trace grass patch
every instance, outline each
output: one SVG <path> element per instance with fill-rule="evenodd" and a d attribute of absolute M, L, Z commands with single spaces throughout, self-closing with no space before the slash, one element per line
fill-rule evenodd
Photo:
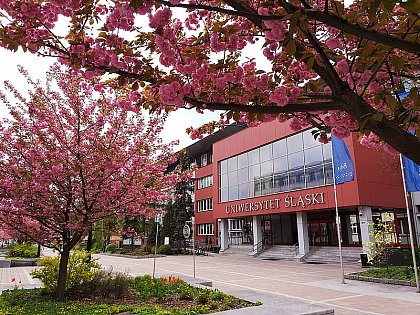
<path fill-rule="evenodd" d="M 356 274 L 362 276 L 374 278 L 400 280 L 415 281 L 414 267 L 405 266 L 401 267 L 397 266 L 391 266 L 387 268 L 372 268 Z M 420 269 L 419 272 L 420 274 Z"/>
<path fill-rule="evenodd" d="M 134 315 L 138 314 L 151 315 L 182 315 L 205 314 L 232 309 L 250 306 L 255 304 L 225 294 L 220 291 L 193 287 L 177 277 L 159 278 L 154 279 L 149 276 L 131 278 L 121 274 L 102 273 L 102 277 L 96 276 L 91 283 L 86 283 L 82 286 L 67 291 L 66 300 L 61 302 L 55 300 L 52 293 L 45 289 L 19 290 L 4 291 L 0 297 L 0 315 L 80 315 L 107 315 L 124 313 L 124 315 Z"/>

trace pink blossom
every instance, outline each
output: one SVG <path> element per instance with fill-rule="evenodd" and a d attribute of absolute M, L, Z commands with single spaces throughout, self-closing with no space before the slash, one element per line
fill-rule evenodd
<path fill-rule="evenodd" d="M 106 22 L 107 26 L 110 31 L 113 31 L 117 29 L 120 29 L 128 31 L 132 30 L 134 25 L 134 12 L 132 8 L 127 5 L 125 6 L 119 7 L 115 7 L 112 12 L 108 17 Z"/>
<path fill-rule="evenodd" d="M 336 69 L 339 74 L 344 74 L 342 75 L 348 74 L 349 70 L 349 67 L 346 59 L 341 59 L 336 65 Z"/>
<path fill-rule="evenodd" d="M 172 11 L 168 8 L 163 8 L 165 9 L 157 10 L 154 15 L 150 14 L 148 15 L 149 19 L 149 26 L 152 28 L 162 28 L 166 26 L 170 23 L 172 15 Z"/>
<path fill-rule="evenodd" d="M 340 40 L 336 38 L 331 38 L 326 41 L 327 48 L 328 47 L 330 49 L 335 49 L 340 47 Z"/>
<path fill-rule="evenodd" d="M 285 35 L 288 29 L 287 28 L 287 23 L 283 21 L 269 20 L 264 22 L 265 25 L 268 30 L 265 31 L 265 35 L 267 39 L 277 41 L 282 41 L 285 37 Z"/>
<path fill-rule="evenodd" d="M 286 94 L 286 89 L 282 87 L 278 87 L 280 88 L 276 88 L 269 98 L 270 101 L 275 103 L 280 106 L 283 106 L 289 103 L 289 99 Z"/>

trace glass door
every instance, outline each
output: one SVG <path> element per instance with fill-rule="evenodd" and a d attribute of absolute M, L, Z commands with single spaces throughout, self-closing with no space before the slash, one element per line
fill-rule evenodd
<path fill-rule="evenodd" d="M 336 225 L 335 222 L 329 221 L 319 221 L 315 222 L 313 221 L 308 223 L 309 229 L 309 238 L 311 246 L 338 246 Z"/>
<path fill-rule="evenodd" d="M 273 244 L 272 235 L 272 224 L 270 216 L 264 216 L 261 222 L 262 226 L 263 237 L 264 243 L 268 245 L 272 245 Z"/>

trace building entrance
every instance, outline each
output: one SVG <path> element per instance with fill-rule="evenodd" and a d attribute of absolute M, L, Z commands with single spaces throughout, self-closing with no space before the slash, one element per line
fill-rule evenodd
<path fill-rule="evenodd" d="M 338 246 L 338 240 L 335 213 L 333 210 L 328 212 L 321 212 L 308 214 L 308 222 L 309 242 L 310 246 Z M 358 213 L 354 210 L 349 210 L 345 212 L 340 210 L 341 233 L 343 246 L 361 246 L 360 226 Z"/>
<path fill-rule="evenodd" d="M 310 246 L 338 246 L 336 225 L 335 222 L 327 221 L 313 221 L 308 224 L 309 232 L 309 236 Z"/>
<path fill-rule="evenodd" d="M 291 245 L 297 243 L 297 231 L 296 214 L 277 214 L 273 215 L 264 215 L 261 221 L 263 238 L 266 244 L 273 245 Z"/>

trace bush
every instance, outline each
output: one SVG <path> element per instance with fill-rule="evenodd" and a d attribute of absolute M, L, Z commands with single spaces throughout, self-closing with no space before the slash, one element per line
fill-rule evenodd
<path fill-rule="evenodd" d="M 165 299 L 168 295 L 172 295 L 181 292 L 183 287 L 190 287 L 178 277 L 169 276 L 168 278 L 153 278 L 148 275 L 143 276 L 135 277 L 132 281 L 133 287 L 137 293 L 136 292 L 137 298 L 145 300 L 149 299 L 153 297 L 161 301 Z"/>
<path fill-rule="evenodd" d="M 111 252 L 115 251 L 118 247 L 117 245 L 110 243 L 112 244 L 108 244 L 106 247 L 106 251 L 105 249 L 106 252 Z"/>
<path fill-rule="evenodd" d="M 131 280 L 126 274 L 120 273 L 113 273 L 112 270 L 107 271 L 101 270 L 94 275 L 90 281 L 87 281 L 80 285 L 75 286 L 72 288 L 70 293 L 83 297 L 91 297 L 118 300 L 133 297 L 134 293 L 132 289 Z"/>
<path fill-rule="evenodd" d="M 6 255 L 7 257 L 30 258 L 36 258 L 37 256 L 37 246 L 32 245 L 29 243 L 24 243 L 18 244 L 20 243 L 14 243 L 9 246 L 8 251 Z"/>
<path fill-rule="evenodd" d="M 157 250 L 156 253 L 159 254 L 166 255 L 171 254 L 171 249 L 170 245 L 160 245 Z"/>
<path fill-rule="evenodd" d="M 140 248 L 141 252 L 146 253 L 151 253 L 152 251 L 152 246 L 146 243 L 142 245 L 141 246 Z"/>
<path fill-rule="evenodd" d="M 96 261 L 92 260 L 90 254 L 84 251 L 72 251 L 69 259 L 66 290 L 79 286 L 91 281 L 100 269 L 100 265 Z M 59 262 L 60 256 L 54 257 L 46 257 L 38 260 L 37 265 L 44 268 L 33 270 L 31 274 L 32 275 L 40 280 L 48 292 L 55 292 L 57 286 L 59 266 Z"/>

